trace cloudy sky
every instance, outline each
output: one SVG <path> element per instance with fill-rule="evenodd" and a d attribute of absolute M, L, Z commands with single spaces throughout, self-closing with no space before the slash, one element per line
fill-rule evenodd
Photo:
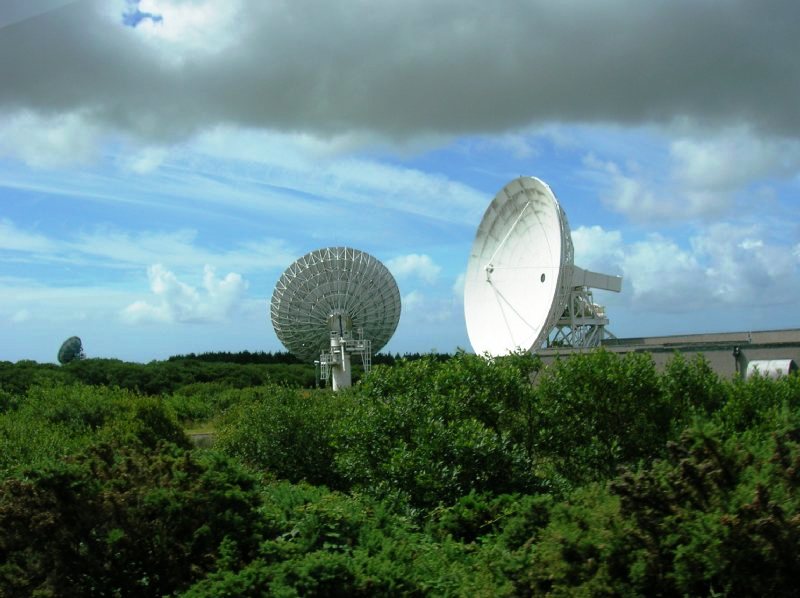
<path fill-rule="evenodd" d="M 477 224 L 494 194 L 517 175 L 536 175 L 551 185 L 570 218 L 578 265 L 624 276 L 622 294 L 596 292 L 595 299 L 606 304 L 617 336 L 629 336 L 800 327 L 800 4 L 795 0 L 560 0 L 510 0 L 498 3 L 466 0 L 341 0 L 333 3 L 302 0 L 3 0 L 0 4 L 0 360 L 54 361 L 61 341 L 79 334 L 89 356 L 145 361 L 191 351 L 282 350 L 268 319 L 268 302 L 280 273 L 300 255 L 323 246 L 348 245 L 375 255 L 394 272 L 404 301 L 399 330 L 386 349 L 396 353 L 467 348 L 461 282 Z"/>

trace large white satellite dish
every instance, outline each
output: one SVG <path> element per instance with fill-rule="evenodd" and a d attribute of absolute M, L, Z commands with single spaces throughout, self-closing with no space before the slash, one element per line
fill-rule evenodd
<path fill-rule="evenodd" d="M 593 303 L 590 288 L 621 291 L 621 277 L 595 273 L 575 266 L 571 233 L 565 213 L 548 185 L 536 177 L 520 177 L 507 184 L 495 197 L 485 212 L 474 241 L 467 268 L 464 293 L 465 315 L 469 339 L 476 353 L 498 356 L 522 349 L 534 352 L 548 345 L 583 347 L 597 346 L 605 336 L 613 336 L 604 328 L 608 324 L 603 307 Z"/>
<path fill-rule="evenodd" d="M 381 262 L 367 253 L 347 247 L 330 247 L 312 251 L 298 259 L 286 269 L 276 284 L 270 306 L 272 324 L 279 339 L 287 349 L 301 359 L 308 361 L 318 359 L 323 380 L 331 377 L 334 390 L 351 385 L 350 354 L 355 353 L 361 356 L 365 370 L 369 370 L 372 354 L 380 350 L 392 336 L 398 324 L 401 310 L 400 294 L 393 276 Z"/>

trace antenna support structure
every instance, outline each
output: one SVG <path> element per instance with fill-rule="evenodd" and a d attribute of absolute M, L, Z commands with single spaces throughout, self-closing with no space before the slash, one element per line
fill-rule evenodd
<path fill-rule="evenodd" d="M 609 322 L 604 308 L 593 301 L 592 289 L 621 292 L 622 277 L 589 271 L 574 265 L 574 249 L 567 217 L 549 186 L 536 177 L 520 177 L 510 182 L 499 191 L 487 209 L 477 231 L 467 267 L 464 295 L 465 316 L 470 342 L 476 352 L 493 356 L 504 355 L 521 349 L 533 352 L 549 347 L 591 348 L 599 345 L 604 338 L 615 338 L 606 327 Z"/>
<path fill-rule="evenodd" d="M 546 347 L 555 347 L 564 346 L 576 348 L 590 348 L 599 346 L 603 340 L 617 337 L 606 328 L 609 323 L 604 306 L 593 302 L 592 288 L 621 292 L 621 278 L 588 271 L 573 265 L 573 285 L 570 290 L 566 308 L 550 333 L 546 341 Z"/>
<path fill-rule="evenodd" d="M 352 356 L 358 357 L 365 373 L 370 371 L 373 353 L 381 349 L 393 335 L 399 321 L 401 306 L 399 290 L 392 275 L 382 263 L 369 254 L 347 247 L 329 247 L 310 252 L 297 260 L 286 269 L 276 284 L 270 306 L 272 324 L 279 339 L 288 350 L 304 361 L 314 360 L 321 381 L 330 382 L 334 392 L 352 385 Z"/>
<path fill-rule="evenodd" d="M 356 355 L 360 358 L 362 367 L 365 374 L 371 370 L 371 359 L 372 355 L 371 340 L 363 338 L 363 329 L 359 329 L 358 336 L 354 338 L 351 330 L 337 330 L 330 330 L 330 351 L 322 352 L 319 357 L 320 379 L 326 384 L 329 379 L 333 390 L 352 386 L 352 362 L 351 355 Z"/>

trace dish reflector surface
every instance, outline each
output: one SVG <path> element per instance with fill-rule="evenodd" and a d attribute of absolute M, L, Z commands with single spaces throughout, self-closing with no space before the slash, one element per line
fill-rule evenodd
<path fill-rule="evenodd" d="M 567 305 L 572 275 L 573 249 L 567 217 L 548 184 L 535 177 L 521 177 L 510 182 L 497 194 L 485 212 L 472 247 L 465 280 L 465 315 L 468 335 L 473 348 L 478 354 L 503 355 L 519 349 L 530 350 L 541 346 Z"/>
<path fill-rule="evenodd" d="M 353 332 L 363 330 L 363 337 L 371 340 L 373 352 L 378 352 L 392 336 L 399 322 L 401 303 L 398 287 L 389 270 L 378 260 L 365 252 L 346 247 L 330 247 L 312 251 L 298 259 L 288 267 L 277 282 L 271 301 L 271 318 L 276 334 L 285 347 L 302 360 L 311 361 L 319 358 L 321 353 L 330 350 L 331 317 L 342 316 L 351 323 Z"/>

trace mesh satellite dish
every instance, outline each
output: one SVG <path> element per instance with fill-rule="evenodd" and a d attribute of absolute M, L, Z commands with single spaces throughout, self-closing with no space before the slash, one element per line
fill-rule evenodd
<path fill-rule="evenodd" d="M 605 328 L 608 323 L 604 309 L 592 301 L 591 288 L 620 292 L 622 277 L 596 273 L 574 266 L 574 252 L 569 225 L 565 213 L 548 185 L 536 177 L 520 177 L 507 184 L 495 197 L 487 209 L 479 226 L 468 263 L 464 289 L 465 317 L 469 338 L 475 353 L 499 356 L 521 349 L 534 352 L 546 346 L 590 347 L 599 345 L 602 338 L 613 337 Z"/>
<path fill-rule="evenodd" d="M 60 364 L 65 364 L 75 360 L 79 360 L 85 357 L 82 346 L 82 342 L 80 338 L 74 335 L 63 342 L 58 352 L 57 358 Z"/>
<path fill-rule="evenodd" d="M 378 351 L 389 341 L 399 322 L 401 303 L 398 287 L 391 273 L 379 260 L 364 252 L 346 247 L 330 247 L 313 251 L 299 258 L 286 269 L 276 284 L 271 301 L 271 320 L 277 336 L 287 349 L 302 360 L 310 361 L 318 359 L 323 380 L 331 377 L 334 390 L 351 385 L 350 354 L 355 353 L 361 356 L 365 371 L 369 370 L 373 353 Z"/>

